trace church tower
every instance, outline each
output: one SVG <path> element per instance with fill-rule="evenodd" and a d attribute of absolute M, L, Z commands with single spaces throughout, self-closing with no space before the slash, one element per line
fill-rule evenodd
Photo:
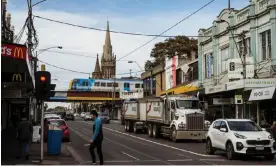
<path fill-rule="evenodd" d="M 92 78 L 94 79 L 98 79 L 102 77 L 101 72 L 101 70 L 99 62 L 98 53 L 97 56 L 94 72 L 92 74 Z"/>
<path fill-rule="evenodd" d="M 116 55 L 112 52 L 112 48 L 110 35 L 109 26 L 109 21 L 107 21 L 107 29 L 105 39 L 105 43 L 103 47 L 103 54 L 101 58 L 101 70 L 102 78 L 107 78 L 107 79 L 111 78 L 115 78 L 114 77 L 116 73 Z"/>

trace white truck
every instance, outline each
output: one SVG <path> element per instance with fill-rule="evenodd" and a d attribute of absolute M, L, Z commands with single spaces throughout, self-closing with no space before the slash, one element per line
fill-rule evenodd
<path fill-rule="evenodd" d="M 209 126 L 205 122 L 205 118 L 204 113 L 199 107 L 199 100 L 195 97 L 183 95 L 179 95 L 175 96 L 169 96 L 161 98 L 157 97 L 144 98 L 133 101 L 125 101 L 123 105 L 123 113 L 125 124 L 125 130 L 128 132 L 132 132 L 136 133 L 140 130 L 147 131 L 147 134 L 151 137 L 160 137 L 158 136 L 168 137 L 174 142 L 183 139 L 204 140 Z"/>

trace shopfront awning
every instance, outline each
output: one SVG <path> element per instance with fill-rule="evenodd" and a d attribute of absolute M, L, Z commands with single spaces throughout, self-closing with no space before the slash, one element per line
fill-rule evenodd
<path fill-rule="evenodd" d="M 195 82 L 192 82 L 188 84 L 186 83 L 185 85 L 181 84 L 177 86 L 172 88 L 165 91 L 163 91 L 162 90 L 161 95 L 170 94 L 168 95 L 172 94 L 176 95 L 180 94 L 184 94 L 190 92 L 199 90 L 199 86 L 198 81 L 193 81 Z"/>
<path fill-rule="evenodd" d="M 248 101 L 252 101 L 267 100 L 272 99 L 274 97 L 275 91 L 276 88 L 274 87 L 266 87 L 268 88 L 264 88 L 254 89 L 252 90 Z"/>

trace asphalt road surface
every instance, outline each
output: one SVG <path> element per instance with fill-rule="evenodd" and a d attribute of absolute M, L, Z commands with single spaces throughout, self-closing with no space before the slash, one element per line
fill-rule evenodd
<path fill-rule="evenodd" d="M 122 125 L 115 123 L 103 125 L 104 138 L 103 145 L 103 152 L 105 164 L 110 165 L 276 165 L 276 159 L 273 161 L 265 161 L 261 158 L 248 158 L 242 157 L 238 160 L 229 161 L 225 156 L 225 153 L 221 152 L 215 155 L 207 155 L 205 151 L 205 144 L 200 142 L 190 141 L 183 141 L 179 143 L 173 143 L 166 139 L 162 138 L 157 139 L 153 138 L 149 138 L 146 134 L 138 134 L 128 133 L 124 131 L 124 127 Z M 89 121 L 84 121 L 77 117 L 75 121 L 66 121 L 70 128 L 71 142 L 68 149 L 79 163 L 83 165 L 89 165 L 92 163 L 90 154 L 88 149 L 89 147 L 89 141 L 92 136 L 92 126 L 93 122 Z"/>

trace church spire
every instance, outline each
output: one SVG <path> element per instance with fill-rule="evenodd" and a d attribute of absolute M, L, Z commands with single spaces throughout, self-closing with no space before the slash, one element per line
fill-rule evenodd
<path fill-rule="evenodd" d="M 112 48 L 110 35 L 109 22 L 108 20 L 107 23 L 107 27 L 105 39 L 105 44 L 103 50 L 103 59 L 107 61 L 111 61 L 112 59 Z"/>
<path fill-rule="evenodd" d="M 105 45 L 107 46 L 111 46 L 111 42 L 110 33 L 109 25 L 109 21 L 107 21 L 107 27 L 105 41 Z"/>
<path fill-rule="evenodd" d="M 92 78 L 100 78 L 101 76 L 101 71 L 99 62 L 98 53 L 97 55 L 96 62 L 94 72 L 92 74 Z"/>

